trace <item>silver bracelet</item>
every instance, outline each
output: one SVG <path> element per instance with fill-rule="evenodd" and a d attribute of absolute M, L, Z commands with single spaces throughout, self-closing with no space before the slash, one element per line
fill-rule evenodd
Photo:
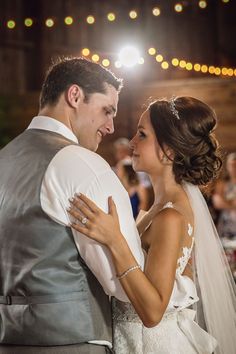
<path fill-rule="evenodd" d="M 133 266 L 129 268 L 121 274 L 119 275 L 117 275 L 117 279 L 119 280 L 125 277 L 130 272 L 137 269 L 141 269 L 141 266 L 140 265 L 137 265 Z"/>

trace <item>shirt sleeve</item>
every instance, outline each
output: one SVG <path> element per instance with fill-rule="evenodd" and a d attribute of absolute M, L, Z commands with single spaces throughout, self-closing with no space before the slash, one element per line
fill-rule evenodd
<path fill-rule="evenodd" d="M 144 263 L 144 257 L 140 240 L 132 213 L 129 197 L 119 180 L 108 164 L 99 155 L 81 147 L 72 145 L 60 150 L 52 160 L 48 167 L 43 180 L 40 197 L 42 208 L 46 214 L 50 216 L 53 220 L 63 225 L 68 225 L 70 221 L 67 209 L 69 206 L 69 199 L 76 193 L 80 192 L 86 195 L 91 199 L 102 209 L 108 213 L 108 197 L 112 196 L 117 208 L 121 230 L 134 256 L 143 269 Z M 129 301 L 119 281 L 117 280 L 115 270 L 109 250 L 104 246 L 92 240 L 80 233 L 72 229 L 76 245 L 82 258 L 101 284 L 107 295 L 114 296 L 122 301 Z"/>

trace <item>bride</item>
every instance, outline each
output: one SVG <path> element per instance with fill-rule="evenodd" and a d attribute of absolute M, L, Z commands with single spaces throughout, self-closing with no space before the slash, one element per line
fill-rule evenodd
<path fill-rule="evenodd" d="M 109 198 L 109 214 L 105 213 L 85 196 L 81 194 L 73 199 L 69 213 L 75 218 L 72 227 L 93 239 L 107 246 L 111 252 L 117 275 L 130 301 L 126 304 L 113 298 L 114 336 L 114 348 L 116 354 L 149 354 L 153 353 L 166 354 L 194 354 L 199 353 L 236 354 L 235 306 L 235 286 L 207 207 L 198 186 L 205 185 L 213 179 L 221 166 L 217 145 L 213 132 L 216 125 L 216 117 L 211 108 L 199 100 L 189 97 L 179 97 L 171 100 L 158 100 L 151 104 L 141 117 L 138 126 L 137 133 L 130 143 L 133 151 L 133 166 L 136 171 L 144 171 L 148 174 L 152 182 L 155 198 L 153 206 L 139 219 L 138 228 L 146 257 L 145 268 L 142 272 L 120 231 L 118 218 L 114 202 Z"/>

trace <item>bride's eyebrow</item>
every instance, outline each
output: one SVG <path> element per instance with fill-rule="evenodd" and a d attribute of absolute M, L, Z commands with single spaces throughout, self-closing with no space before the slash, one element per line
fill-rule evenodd
<path fill-rule="evenodd" d="M 145 129 L 145 127 L 141 125 L 137 125 L 139 126 L 136 128 L 141 129 Z"/>

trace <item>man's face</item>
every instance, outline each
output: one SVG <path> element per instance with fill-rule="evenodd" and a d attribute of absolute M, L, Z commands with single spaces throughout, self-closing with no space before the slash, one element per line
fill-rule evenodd
<path fill-rule="evenodd" d="M 114 87 L 110 85 L 106 84 L 106 90 L 105 94 L 99 93 L 90 94 L 88 102 L 84 102 L 82 99 L 78 108 L 76 116 L 71 122 L 71 126 L 74 133 L 78 139 L 80 145 L 92 151 L 96 151 L 99 145 L 103 138 L 107 134 L 112 134 L 114 131 L 114 127 L 113 120 L 115 115 L 117 111 L 118 97 L 118 93 Z"/>

